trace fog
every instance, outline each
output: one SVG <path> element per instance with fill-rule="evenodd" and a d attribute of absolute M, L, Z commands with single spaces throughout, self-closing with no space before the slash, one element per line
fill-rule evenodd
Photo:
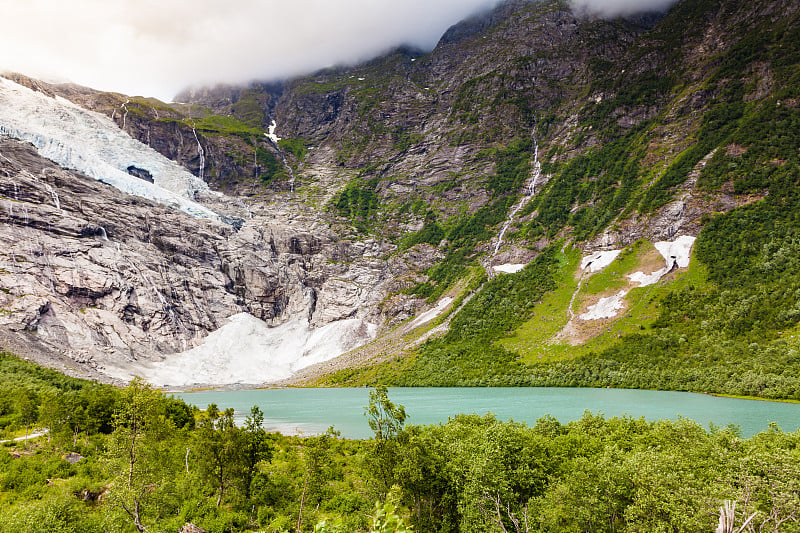
<path fill-rule="evenodd" d="M 593 14 L 605 17 L 613 17 L 630 15 L 645 12 L 664 12 L 679 0 L 570 0 L 574 9 L 587 11 Z"/>
<path fill-rule="evenodd" d="M 0 70 L 10 70 L 51 81 L 70 81 L 98 89 L 157 97 L 167 101 L 187 86 L 280 79 L 339 64 L 351 64 L 374 56 L 404 43 L 430 50 L 449 26 L 470 15 L 498 4 L 498 0 L 231 0 L 24 0 L 0 0 L 0 31 L 4 37 L 0 53 Z M 631 1 L 627 0 L 573 0 L 575 5 L 609 17 L 649 8 L 665 8 L 670 0 Z"/>
<path fill-rule="evenodd" d="M 0 31 L 4 37 L 0 53 L 0 68 L 54 81 L 70 81 L 100 89 L 169 99 L 186 86 L 220 82 L 235 83 L 258 79 L 279 79 L 334 65 L 368 59 L 402 43 L 430 50 L 448 27 L 467 16 L 495 5 L 496 0 L 295 0 L 81 0 L 66 2 L 59 0 L 0 0 Z"/>

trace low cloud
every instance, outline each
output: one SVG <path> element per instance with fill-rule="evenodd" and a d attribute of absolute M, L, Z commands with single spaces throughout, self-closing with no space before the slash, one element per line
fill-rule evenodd
<path fill-rule="evenodd" d="M 477 11 L 494 6 L 497 0 L 331 0 L 75 0 L 0 0 L 0 31 L 4 37 L 0 53 L 0 70 L 12 70 L 52 80 L 71 81 L 99 89 L 169 99 L 186 86 L 225 82 L 230 83 L 284 78 L 329 66 L 363 60 L 403 43 L 430 49 L 449 26 Z"/>
<path fill-rule="evenodd" d="M 627 16 L 641 13 L 652 12 L 663 12 L 667 10 L 679 0 L 569 0 L 574 10 L 580 12 L 586 12 L 603 17 L 610 18 L 620 16 Z"/>

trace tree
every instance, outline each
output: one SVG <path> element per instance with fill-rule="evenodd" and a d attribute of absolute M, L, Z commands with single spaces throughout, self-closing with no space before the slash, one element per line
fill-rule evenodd
<path fill-rule="evenodd" d="M 39 406 L 38 398 L 34 392 L 25 388 L 17 394 L 16 401 L 16 408 L 19 414 L 20 420 L 25 427 L 25 442 L 27 442 L 30 426 L 36 422 L 38 418 Z"/>
<path fill-rule="evenodd" d="M 369 420 L 369 426 L 375 433 L 375 441 L 396 439 L 402 430 L 406 417 L 405 409 L 403 405 L 396 405 L 389 400 L 387 388 L 382 385 L 377 385 L 369 394 L 369 404 L 365 410 L 365 414 Z"/>
<path fill-rule="evenodd" d="M 297 531 L 301 531 L 303 510 L 306 501 L 314 501 L 319 504 L 323 496 L 323 488 L 332 468 L 333 460 L 331 453 L 331 444 L 340 434 L 332 426 L 323 434 L 306 439 L 303 461 L 305 469 L 305 473 L 297 524 Z"/>
<path fill-rule="evenodd" d="M 368 453 L 367 464 L 376 484 L 376 489 L 380 497 L 384 497 L 395 483 L 394 471 L 399 459 L 399 453 L 404 437 L 404 426 L 406 415 L 404 406 L 395 404 L 389 400 L 387 388 L 383 385 L 379 385 L 369 393 L 369 404 L 364 411 L 368 419 L 370 428 L 374 431 L 375 435 Z"/>
<path fill-rule="evenodd" d="M 158 513 L 158 507 L 169 500 L 169 496 L 164 497 L 174 479 L 179 464 L 174 455 L 176 449 L 171 440 L 175 433 L 173 424 L 164 414 L 162 394 L 136 377 L 122 392 L 122 397 L 114 417 L 114 430 L 109 440 L 107 455 L 109 471 L 115 473 L 110 493 L 113 505 L 124 512 L 140 533 L 149 533 L 145 523 L 148 515 L 154 520 Z"/>
<path fill-rule="evenodd" d="M 257 470 L 258 463 L 271 460 L 272 451 L 267 433 L 263 427 L 264 414 L 258 406 L 253 406 L 249 415 L 245 421 L 243 436 L 244 445 L 243 448 L 243 463 L 242 492 L 247 500 L 250 498 L 252 483 Z"/>
<path fill-rule="evenodd" d="M 243 431 L 235 426 L 233 409 L 229 408 L 221 412 L 215 404 L 210 404 L 195 433 L 199 460 L 201 477 L 206 483 L 210 484 L 217 495 L 216 506 L 220 506 L 228 488 L 235 486 L 236 481 L 241 479 L 242 472 L 245 467 L 244 456 L 245 444 L 243 436 Z"/>

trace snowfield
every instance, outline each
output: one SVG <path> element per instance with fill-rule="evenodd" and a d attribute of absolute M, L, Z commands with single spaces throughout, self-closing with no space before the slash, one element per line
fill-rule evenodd
<path fill-rule="evenodd" d="M 642 272 L 636 272 L 628 276 L 631 281 L 638 283 L 640 287 L 652 285 L 658 282 L 665 275 L 671 271 L 676 264 L 678 268 L 685 268 L 689 266 L 691 254 L 691 250 L 696 238 L 691 236 L 682 236 L 673 241 L 661 241 L 653 244 L 665 260 L 665 267 L 650 274 L 646 274 Z"/>
<path fill-rule="evenodd" d="M 517 273 L 523 270 L 526 265 L 524 264 L 502 264 L 504 265 L 499 265 L 492 267 L 495 272 L 511 274 Z"/>
<path fill-rule="evenodd" d="M 0 76 L 0 133 L 33 144 L 41 155 L 68 169 L 72 169 L 112 186 L 126 193 L 146 198 L 185 212 L 195 217 L 219 220 L 219 215 L 193 201 L 197 192 L 209 192 L 208 185 L 182 167 L 124 132 L 109 118 L 104 115 L 86 110 L 61 97 L 51 98 Z M 131 166 L 148 171 L 153 176 L 154 184 L 131 175 L 126 171 Z"/>
<path fill-rule="evenodd" d="M 684 269 L 690 265 L 691 250 L 696 238 L 691 236 L 682 236 L 672 241 L 664 241 L 656 242 L 654 246 L 665 260 L 665 266 L 657 271 L 648 274 L 640 271 L 628 275 L 629 279 L 640 287 L 652 285 L 659 281 L 675 267 Z M 578 315 L 580 319 L 585 321 L 612 318 L 616 316 L 618 311 L 624 308 L 624 298 L 627 294 L 628 290 L 622 290 L 616 294 L 605 298 L 601 298 L 597 303 L 589 307 L 585 313 Z M 597 252 L 583 258 L 581 262 L 581 269 L 585 271 L 588 267 L 590 273 L 598 272 L 610 265 L 620 254 L 621 250 Z"/>
<path fill-rule="evenodd" d="M 412 321 L 410 325 L 411 328 L 415 328 L 432 320 L 442 314 L 448 305 L 453 302 L 453 298 L 449 297 L 444 297 L 439 301 L 435 307 L 421 314 Z"/>
<path fill-rule="evenodd" d="M 612 250 L 608 251 L 604 251 L 596 252 L 583 258 L 580 265 L 581 270 L 586 270 L 588 268 L 590 273 L 595 273 L 603 270 L 617 258 L 621 252 L 621 250 Z"/>
<path fill-rule="evenodd" d="M 597 320 L 616 317 L 617 311 L 624 308 L 624 304 L 623 300 L 628 291 L 622 290 L 616 294 L 606 298 L 602 298 L 595 304 L 589 307 L 585 313 L 578 317 L 583 320 Z"/>

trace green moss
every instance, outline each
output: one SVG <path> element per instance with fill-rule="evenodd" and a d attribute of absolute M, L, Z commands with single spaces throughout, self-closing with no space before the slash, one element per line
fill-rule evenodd
<path fill-rule="evenodd" d="M 281 149 L 292 154 L 300 160 L 304 159 L 307 153 L 306 143 L 303 139 L 297 138 L 293 138 L 291 139 L 287 138 L 285 139 L 280 139 L 278 143 Z"/>
<path fill-rule="evenodd" d="M 367 180 L 357 178 L 346 185 L 344 189 L 333 197 L 330 204 L 339 215 L 359 223 L 359 226 L 365 229 L 370 227 L 374 222 L 373 217 L 378 211 L 380 199 L 375 190 L 378 184 L 377 177 Z"/>

